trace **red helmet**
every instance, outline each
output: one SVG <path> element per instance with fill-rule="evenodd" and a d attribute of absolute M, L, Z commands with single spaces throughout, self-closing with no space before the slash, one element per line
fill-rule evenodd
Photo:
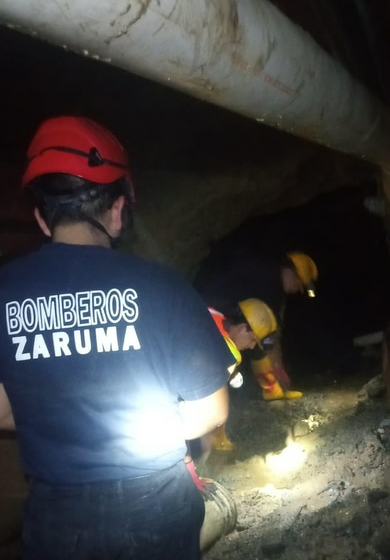
<path fill-rule="evenodd" d="M 26 187 L 32 180 L 42 175 L 52 173 L 64 173 L 76 176 L 86 180 L 102 184 L 108 184 L 124 177 L 129 179 L 130 189 L 130 200 L 134 201 L 134 194 L 128 164 L 127 155 L 123 147 L 112 133 L 102 126 L 88 118 L 68 116 L 49 118 L 41 124 L 34 136 L 27 152 L 28 164 L 22 179 L 22 188 Z"/>

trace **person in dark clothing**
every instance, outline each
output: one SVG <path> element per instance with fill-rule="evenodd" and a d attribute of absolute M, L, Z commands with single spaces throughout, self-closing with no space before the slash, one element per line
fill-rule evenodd
<path fill-rule="evenodd" d="M 109 131 L 90 119 L 64 116 L 46 120 L 38 129 L 28 151 L 28 163 L 22 183 L 34 200 L 36 221 L 52 242 L 0 268 L 0 429 L 15 427 L 23 470 L 30 482 L 23 527 L 23 560 L 92 559 L 199 560 L 200 554 L 199 535 L 204 516 L 204 502 L 184 462 L 187 440 L 197 439 L 225 422 L 228 414 L 227 381 L 231 355 L 199 295 L 178 273 L 166 267 L 113 250 L 135 200 L 125 150 Z"/>

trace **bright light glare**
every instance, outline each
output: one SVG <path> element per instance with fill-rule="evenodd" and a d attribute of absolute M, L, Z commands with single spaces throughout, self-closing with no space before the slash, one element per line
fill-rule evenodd
<path fill-rule="evenodd" d="M 308 292 L 308 296 L 312 298 L 314 298 L 316 295 L 314 291 L 315 290 L 309 289 Z"/>
<path fill-rule="evenodd" d="M 159 405 L 154 402 L 150 405 L 145 404 L 144 409 L 139 411 L 138 422 L 132 422 L 129 426 L 129 442 L 138 455 L 146 458 L 151 457 L 155 457 L 166 454 L 168 451 L 176 449 L 179 445 L 184 445 L 184 436 L 181 432 L 181 418 L 177 411 L 168 409 L 162 405 Z"/>
<path fill-rule="evenodd" d="M 304 464 L 307 458 L 307 453 L 302 445 L 291 440 L 288 442 L 286 447 L 280 453 L 269 453 L 266 457 L 265 462 L 267 466 L 273 474 L 281 476 L 297 470 Z"/>

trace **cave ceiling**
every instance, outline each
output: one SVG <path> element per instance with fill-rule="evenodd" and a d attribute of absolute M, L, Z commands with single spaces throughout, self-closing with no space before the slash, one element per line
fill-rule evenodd
<path fill-rule="evenodd" d="M 254 121 L 247 117 L 99 61 L 71 52 L 5 26 L 0 26 L 1 106 L 0 164 L 1 170 L 0 249 L 5 253 L 19 250 L 35 241 L 38 234 L 30 219 L 24 202 L 16 195 L 26 147 L 38 123 L 49 116 L 61 114 L 82 114 L 96 119 L 112 129 L 121 139 L 130 153 L 137 193 L 136 232 L 131 242 L 136 252 L 176 264 L 187 271 L 206 252 L 208 241 L 220 238 L 251 216 L 273 213 L 310 201 L 322 193 L 343 187 L 364 188 L 377 183 L 378 167 L 352 155 L 339 152 Z M 388 59 L 390 11 L 388 1 L 350 0 L 273 0 L 273 4 L 293 22 L 313 37 L 316 42 L 385 105 L 389 102 L 390 84 L 385 63 Z"/>

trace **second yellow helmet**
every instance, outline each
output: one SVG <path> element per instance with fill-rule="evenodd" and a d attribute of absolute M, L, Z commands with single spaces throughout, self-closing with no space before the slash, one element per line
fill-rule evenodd
<path fill-rule="evenodd" d="M 298 276 L 302 282 L 305 287 L 309 296 L 314 298 L 315 294 L 315 288 L 314 283 L 318 277 L 318 270 L 316 265 L 312 258 L 308 255 L 304 253 L 300 252 L 291 252 L 287 255 L 293 263 L 297 272 Z"/>

